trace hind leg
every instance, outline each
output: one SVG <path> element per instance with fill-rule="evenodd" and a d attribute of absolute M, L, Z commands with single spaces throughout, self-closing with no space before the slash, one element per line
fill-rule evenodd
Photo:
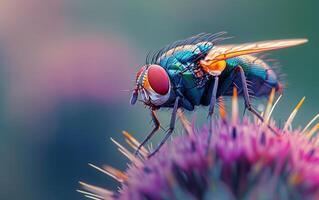
<path fill-rule="evenodd" d="M 239 73 L 243 89 L 243 94 L 246 108 L 251 112 L 258 118 L 263 122 L 264 122 L 264 119 L 254 107 L 252 106 L 249 94 L 247 85 L 246 78 L 243 68 L 240 66 L 239 66 L 235 68 L 235 71 Z M 266 124 L 267 126 L 274 134 L 278 135 L 278 133 L 268 124 Z"/>
<path fill-rule="evenodd" d="M 164 138 L 157 147 L 148 157 L 151 157 L 157 153 L 167 140 L 171 135 L 174 130 L 175 126 L 177 112 L 179 104 L 179 101 L 180 97 L 177 97 L 175 101 L 174 106 L 171 117 L 169 128 Z"/>

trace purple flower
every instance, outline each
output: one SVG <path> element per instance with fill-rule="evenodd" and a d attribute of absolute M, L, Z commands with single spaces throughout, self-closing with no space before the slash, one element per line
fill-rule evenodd
<path fill-rule="evenodd" d="M 77 190 L 92 199 L 215 199 L 319 199 L 319 155 L 318 140 L 315 134 L 319 127 L 319 123 L 310 129 L 311 125 L 319 116 L 315 116 L 303 131 L 297 130 L 291 130 L 291 123 L 304 99 L 296 107 L 288 119 L 283 129 L 276 128 L 280 135 L 276 135 L 267 128 L 264 124 L 246 119 L 239 123 L 237 112 L 236 98 L 233 99 L 233 120 L 220 119 L 215 122 L 213 134 L 208 155 L 206 152 L 208 131 L 206 127 L 196 130 L 190 125 L 183 115 L 179 113 L 186 134 L 176 137 L 165 145 L 158 153 L 149 159 L 145 159 L 150 150 L 143 148 L 141 153 L 145 156 L 141 158 L 134 157 L 132 153 L 114 140 L 120 151 L 132 161 L 129 168 L 124 172 L 108 167 L 100 168 L 90 164 L 95 168 L 111 176 L 120 182 L 121 186 L 118 191 L 113 192 L 80 182 L 85 190 Z M 274 107 L 272 103 L 273 97 L 271 97 L 264 114 L 267 124 Z M 124 132 L 125 139 L 134 150 L 139 144 L 132 136 Z M 275 122 L 271 120 L 270 124 L 275 128 Z"/>

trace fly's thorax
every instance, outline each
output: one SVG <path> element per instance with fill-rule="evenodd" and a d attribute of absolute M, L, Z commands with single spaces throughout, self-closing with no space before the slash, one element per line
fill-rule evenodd
<path fill-rule="evenodd" d="M 137 74 L 136 79 L 136 89 L 138 93 L 141 97 L 141 99 L 145 104 L 155 106 L 160 106 L 167 102 L 169 99 L 171 91 L 171 82 L 169 77 L 167 73 L 164 68 L 163 68 L 159 65 L 153 64 L 151 65 L 143 66 L 139 71 Z"/>

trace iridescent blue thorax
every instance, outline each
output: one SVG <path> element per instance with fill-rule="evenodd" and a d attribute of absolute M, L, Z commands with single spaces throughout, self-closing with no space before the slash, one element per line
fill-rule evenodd
<path fill-rule="evenodd" d="M 202 97 L 204 93 L 206 88 L 205 87 L 208 80 L 209 82 L 209 75 L 201 70 L 198 64 L 199 59 L 203 59 L 207 54 L 209 50 L 213 48 L 213 44 L 209 42 L 206 42 L 193 45 L 188 45 L 181 49 L 171 53 L 163 56 L 158 60 L 158 64 L 164 68 L 167 72 L 170 78 L 173 87 L 177 88 L 179 92 L 183 95 L 184 99 L 183 105 L 186 109 L 193 110 L 195 105 L 200 105 Z M 171 106 L 173 101 L 166 103 L 167 106 Z M 171 90 L 176 91 L 177 90 Z"/>

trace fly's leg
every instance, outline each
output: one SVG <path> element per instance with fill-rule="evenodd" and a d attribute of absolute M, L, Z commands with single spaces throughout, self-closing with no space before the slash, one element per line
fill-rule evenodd
<path fill-rule="evenodd" d="M 206 155 L 208 152 L 212 135 L 213 122 L 212 121 L 212 116 L 214 112 L 214 108 L 216 103 L 216 98 L 218 86 L 219 77 L 218 76 L 214 76 L 214 85 L 210 102 L 210 104 L 208 116 L 209 124 L 209 130 L 207 142 L 208 144 L 207 143 Z"/>
<path fill-rule="evenodd" d="M 148 157 L 152 157 L 152 156 L 159 151 L 162 146 L 167 140 L 171 135 L 175 127 L 175 124 L 176 118 L 179 102 L 180 97 L 176 97 L 176 99 L 174 105 L 174 106 L 171 117 L 170 122 L 169 128 L 164 138 L 157 147 Z"/>
<path fill-rule="evenodd" d="M 242 81 L 243 93 L 244 99 L 246 108 L 255 115 L 259 119 L 264 123 L 264 119 L 263 118 L 259 113 L 252 105 L 250 99 L 247 85 L 246 78 L 243 68 L 240 66 L 239 66 L 234 69 L 240 73 L 241 83 Z M 278 135 L 278 134 L 268 123 L 267 126 L 274 134 Z"/>
<path fill-rule="evenodd" d="M 136 156 L 140 154 L 139 153 L 140 150 L 151 137 L 159 130 L 160 124 L 160 123 L 156 115 L 156 113 L 154 109 L 153 110 L 152 108 L 151 113 L 152 120 L 155 126 L 153 129 L 142 142 L 138 147 L 136 151 L 135 150 L 135 154 Z"/>

